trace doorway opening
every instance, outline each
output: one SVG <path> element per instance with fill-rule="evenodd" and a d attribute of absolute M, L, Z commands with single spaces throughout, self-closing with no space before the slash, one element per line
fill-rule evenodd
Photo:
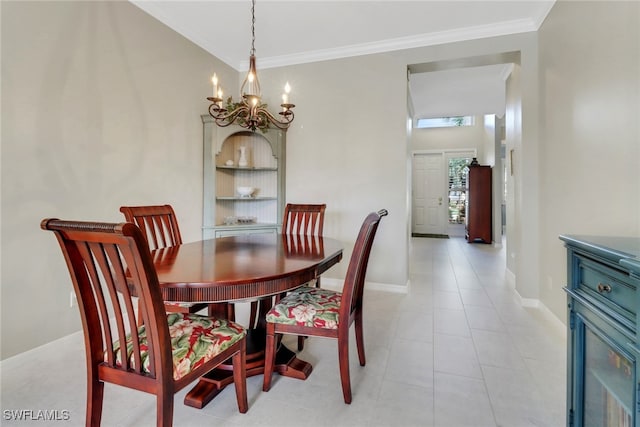
<path fill-rule="evenodd" d="M 460 149 L 462 150 L 418 152 L 413 154 L 412 177 L 412 236 L 425 237 L 465 236 L 465 231 L 467 180 L 466 176 L 467 166 L 476 155 L 476 151 L 471 149 Z"/>

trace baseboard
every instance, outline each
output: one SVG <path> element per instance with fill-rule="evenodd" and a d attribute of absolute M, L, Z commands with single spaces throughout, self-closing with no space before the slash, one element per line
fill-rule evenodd
<path fill-rule="evenodd" d="M 534 308 L 538 309 L 546 320 L 559 332 L 566 338 L 567 332 L 565 323 L 560 319 L 543 303 L 538 299 L 522 297 L 516 288 L 516 275 L 507 268 L 505 270 L 505 277 L 509 286 L 513 289 L 518 299 L 519 304 L 523 307 Z"/>
<path fill-rule="evenodd" d="M 507 281 L 507 283 L 512 287 L 510 288 L 515 289 L 516 275 L 507 268 L 505 270 L 505 277 Z"/>
<path fill-rule="evenodd" d="M 365 285 L 365 289 L 372 290 L 396 293 L 408 294 L 410 283 L 409 280 L 406 285 L 399 285 L 389 284 L 377 282 L 366 281 Z M 344 283 L 342 279 L 327 278 L 322 275 L 321 282 L 321 286 L 325 288 L 338 291 L 342 290 Z"/>
<path fill-rule="evenodd" d="M 566 339 L 567 333 L 566 326 L 564 322 L 560 319 L 541 301 L 539 299 L 527 298 L 522 297 L 516 290 L 515 292 L 519 300 L 520 305 L 524 307 L 533 308 L 539 310 L 542 315 L 552 326 L 552 327 Z"/>
<path fill-rule="evenodd" d="M 562 336 L 566 339 L 567 335 L 567 328 L 566 324 L 553 313 L 544 303 L 540 302 L 539 307 L 544 316 Z"/>

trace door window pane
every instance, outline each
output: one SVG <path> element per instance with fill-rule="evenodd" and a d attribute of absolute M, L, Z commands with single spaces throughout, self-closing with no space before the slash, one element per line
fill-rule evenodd
<path fill-rule="evenodd" d="M 466 170 L 472 158 L 467 157 L 451 158 L 450 157 L 448 167 L 448 220 L 449 224 L 464 224 L 465 220 L 465 204 L 467 197 L 467 175 Z"/>

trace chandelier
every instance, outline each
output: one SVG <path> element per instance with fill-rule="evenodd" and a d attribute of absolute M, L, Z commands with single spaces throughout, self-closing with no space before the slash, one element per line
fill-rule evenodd
<path fill-rule="evenodd" d="M 234 102 L 231 96 L 223 102 L 223 93 L 215 73 L 212 78 L 213 88 L 213 97 L 206 97 L 210 101 L 209 112 L 218 126 L 225 127 L 234 123 L 240 126 L 254 131 L 258 129 L 265 131 L 272 125 L 280 129 L 287 129 L 294 118 L 294 114 L 292 110 L 296 105 L 289 103 L 290 87 L 288 81 L 285 86 L 285 92 L 282 96 L 282 109 L 279 113 L 280 119 L 273 115 L 267 110 L 267 104 L 262 103 L 260 86 L 257 75 L 255 51 L 255 0 L 252 0 L 252 22 L 251 26 L 252 38 L 249 62 L 249 69 L 240 89 L 241 98 L 240 102 Z"/>

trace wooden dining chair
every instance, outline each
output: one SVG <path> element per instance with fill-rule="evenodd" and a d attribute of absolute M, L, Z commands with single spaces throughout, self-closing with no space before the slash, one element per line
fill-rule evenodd
<path fill-rule="evenodd" d="M 285 207 L 281 231 L 282 235 L 301 236 L 323 236 L 324 215 L 326 208 L 326 204 L 294 204 L 288 203 Z M 251 305 L 250 318 L 250 326 L 255 323 L 256 316 L 260 316 L 258 302 L 254 301 Z M 303 350 L 305 337 L 301 336 L 298 339 L 298 351 Z M 320 279 L 319 277 L 313 282 L 316 287 L 320 287 Z"/>
<path fill-rule="evenodd" d="M 150 249 L 153 250 L 176 246 L 182 243 L 182 239 L 176 216 L 174 210 L 171 205 L 153 205 L 151 206 L 124 206 L 120 207 L 120 212 L 122 212 L 126 221 L 136 224 L 140 229 L 147 242 Z M 196 313 L 208 307 L 207 303 L 189 303 L 165 302 L 165 310 L 168 312 L 191 313 Z M 210 310 L 208 314 L 212 315 L 214 311 Z"/>
<path fill-rule="evenodd" d="M 327 204 L 287 204 L 285 207 L 282 226 L 282 234 L 296 235 L 319 236 L 323 236 L 324 215 Z"/>
<path fill-rule="evenodd" d="M 338 356 L 343 395 L 345 403 L 350 404 L 352 399 L 349 368 L 349 329 L 351 324 L 355 323 L 355 334 L 360 365 L 364 366 L 366 362 L 363 335 L 363 291 L 368 262 L 374 238 L 381 218 L 387 215 L 387 211 L 383 209 L 378 212 L 372 212 L 365 219 L 358 234 L 344 281 L 342 292 L 313 287 L 301 287 L 290 293 L 276 304 L 266 315 L 267 328 L 266 349 L 263 391 L 269 391 L 273 374 L 277 341 L 282 334 L 287 334 L 333 338 L 338 340 Z"/>
<path fill-rule="evenodd" d="M 86 358 L 87 381 L 86 426 L 99 426 L 101 421 L 105 382 L 111 383 L 156 395 L 156 422 L 158 426 L 172 426 L 174 394 L 231 357 L 233 365 L 233 374 L 239 411 L 243 413 L 248 409 L 246 385 L 246 329 L 232 321 L 186 313 L 166 313 L 157 276 L 147 243 L 139 228 L 131 223 L 117 224 L 46 219 L 41 222 L 41 228 L 55 233 L 65 259 L 77 297 L 83 327 Z M 136 313 L 133 302 L 134 295 L 140 299 L 140 310 Z"/>

